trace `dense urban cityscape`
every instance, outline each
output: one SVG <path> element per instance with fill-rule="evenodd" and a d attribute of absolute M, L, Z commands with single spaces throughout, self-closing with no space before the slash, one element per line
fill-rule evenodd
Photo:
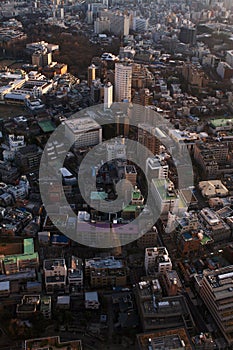
<path fill-rule="evenodd" d="M 86 0 L 1 0 L 0 5 L 0 299 L 0 350 L 48 350 L 53 349 L 102 350 L 192 350 L 233 349 L 233 0 L 97 0 L 93 2 Z"/>

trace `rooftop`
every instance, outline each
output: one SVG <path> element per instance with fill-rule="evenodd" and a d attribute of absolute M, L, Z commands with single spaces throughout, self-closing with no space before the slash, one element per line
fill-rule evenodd
<path fill-rule="evenodd" d="M 95 121 L 95 120 L 90 117 L 84 117 L 80 118 L 76 117 L 75 118 L 76 114 L 74 114 L 71 119 L 65 121 L 64 124 L 75 133 L 79 134 L 77 133 L 88 131 L 94 129 L 98 129 L 102 127 Z"/>
<path fill-rule="evenodd" d="M 173 329 L 157 332 L 142 334 L 137 335 L 138 342 L 140 350 L 162 350 L 166 349 L 179 350 L 183 349 L 190 350 L 192 349 L 188 336 L 185 329 L 183 328 L 176 328 L 178 329 Z M 151 348 L 149 346 L 150 344 Z"/>
<path fill-rule="evenodd" d="M 115 260 L 114 257 L 110 257 L 106 258 L 96 258 L 88 260 L 85 260 L 85 266 L 88 267 L 96 269 L 106 269 L 104 268 L 111 269 L 118 269 L 123 267 L 123 264 L 121 260 Z"/>
<path fill-rule="evenodd" d="M 44 120 L 39 122 L 38 123 L 38 124 L 44 133 L 53 132 L 55 130 L 55 126 L 53 124 L 50 120 Z"/>

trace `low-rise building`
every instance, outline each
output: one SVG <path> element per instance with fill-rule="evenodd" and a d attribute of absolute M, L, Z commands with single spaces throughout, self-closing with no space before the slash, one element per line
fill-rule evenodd
<path fill-rule="evenodd" d="M 181 295 L 170 297 L 163 297 L 161 287 L 157 279 L 152 281 L 143 281 L 138 283 L 135 288 L 135 294 L 140 317 L 143 330 L 146 331 L 154 330 L 155 329 L 159 331 L 172 328 L 186 327 L 189 331 L 193 329 L 194 323 L 190 311 L 186 302 L 185 298 Z"/>
<path fill-rule="evenodd" d="M 118 260 L 113 257 L 109 257 L 107 258 L 97 258 L 89 259 L 85 260 L 85 273 L 86 277 L 90 279 L 90 283 L 93 288 L 99 287 L 103 288 L 109 286 L 125 286 L 127 282 L 127 270 L 125 265 L 122 260 Z"/>
<path fill-rule="evenodd" d="M 53 291 L 57 290 L 64 291 L 66 286 L 67 273 L 67 269 L 65 261 L 65 259 L 59 258 L 56 259 L 44 260 L 43 265 L 44 276 L 45 282 L 45 286 L 47 293 L 53 293 Z"/>
<path fill-rule="evenodd" d="M 96 292 L 85 292 L 85 308 L 88 309 L 99 309 L 100 303 L 99 304 L 98 293 Z"/>
<path fill-rule="evenodd" d="M 145 269 L 147 274 L 153 274 L 154 272 L 165 273 L 165 271 L 172 270 L 172 263 L 167 250 L 165 247 L 153 247 L 151 248 L 146 248 L 145 251 Z"/>
<path fill-rule="evenodd" d="M 82 344 L 81 340 L 74 340 L 63 342 L 60 341 L 60 337 L 58 336 L 51 336 L 53 337 L 41 338 L 36 338 L 28 340 L 25 341 L 24 346 L 24 350 L 29 350 L 48 349 L 55 350 L 59 349 L 68 350 L 82 350 Z"/>

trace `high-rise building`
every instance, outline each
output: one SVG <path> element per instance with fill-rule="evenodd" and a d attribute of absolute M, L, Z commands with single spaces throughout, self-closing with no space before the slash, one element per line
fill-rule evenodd
<path fill-rule="evenodd" d="M 187 44 L 195 45 L 196 43 L 196 32 L 197 32 L 196 28 L 192 27 L 187 27 L 183 26 L 185 27 L 181 27 L 180 31 L 179 40 L 184 43 Z"/>
<path fill-rule="evenodd" d="M 212 271 L 208 270 L 204 270 L 203 274 L 203 278 L 200 282 L 200 295 L 213 317 L 222 332 L 228 343 L 231 347 L 233 344 L 233 283 L 233 265 L 229 266 Z"/>
<path fill-rule="evenodd" d="M 88 68 L 88 86 L 90 87 L 92 85 L 92 81 L 96 79 L 96 66 L 93 64 L 91 64 Z"/>
<path fill-rule="evenodd" d="M 104 108 L 107 109 L 111 107 L 113 100 L 113 87 L 111 83 L 109 81 L 104 87 Z"/>
<path fill-rule="evenodd" d="M 232 68 L 233 66 L 233 50 L 228 50 L 226 53 L 226 61 Z"/>
<path fill-rule="evenodd" d="M 126 15 L 119 13 L 115 13 L 111 15 L 110 20 L 110 30 L 112 34 L 120 36 L 127 36 L 129 33 L 130 21 L 130 17 Z"/>
<path fill-rule="evenodd" d="M 159 139 L 155 135 L 159 133 L 158 132 L 157 128 L 152 126 L 148 124 L 139 124 L 138 127 L 138 142 L 144 146 L 151 152 L 155 155 L 160 153 L 160 147 L 161 143 Z"/>
<path fill-rule="evenodd" d="M 94 30 L 95 34 L 100 34 L 106 32 L 110 32 L 110 19 L 106 17 L 99 17 L 95 20 L 94 25 Z"/>
<path fill-rule="evenodd" d="M 51 64 L 52 62 L 52 53 L 50 52 L 46 49 L 42 50 L 36 51 L 32 54 L 32 64 L 37 66 L 40 67 L 44 67 Z"/>
<path fill-rule="evenodd" d="M 115 68 L 115 100 L 116 102 L 120 102 L 124 101 L 131 102 L 131 93 L 132 73 L 132 64 L 120 63 L 116 63 Z"/>

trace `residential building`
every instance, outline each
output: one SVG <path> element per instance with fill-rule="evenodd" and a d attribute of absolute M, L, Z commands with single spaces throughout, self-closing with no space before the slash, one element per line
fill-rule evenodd
<path fill-rule="evenodd" d="M 65 259 L 59 258 L 56 259 L 44 260 L 43 265 L 43 269 L 45 282 L 45 286 L 47 293 L 53 293 L 53 291 L 59 290 L 64 291 L 66 286 L 67 273 L 67 269 L 65 261 Z"/>
<path fill-rule="evenodd" d="M 166 270 L 163 277 L 164 285 L 168 296 L 174 296 L 182 292 L 182 284 L 176 270 Z"/>
<path fill-rule="evenodd" d="M 107 258 L 97 258 L 89 259 L 85 260 L 85 274 L 87 278 L 89 278 L 92 289 L 93 288 L 101 287 L 102 288 L 110 286 L 125 286 L 127 282 L 127 270 L 125 265 L 122 260 L 117 260 L 113 257 L 109 257 Z"/>
<path fill-rule="evenodd" d="M 29 173 L 38 170 L 42 153 L 41 149 L 40 149 L 34 144 L 20 148 L 16 153 L 15 158 L 15 163 L 19 166 L 20 170 L 24 173 Z"/>
<path fill-rule="evenodd" d="M 156 272 L 154 271 L 165 274 L 165 271 L 171 271 L 172 269 L 172 263 L 167 250 L 165 247 L 154 247 L 150 248 L 146 248 L 145 251 L 145 269 L 147 274 L 152 274 Z"/>
<path fill-rule="evenodd" d="M 132 74 L 132 64 L 128 63 L 116 63 L 115 66 L 115 101 L 118 102 L 131 102 L 131 94 Z"/>
<path fill-rule="evenodd" d="M 37 312 L 39 311 L 40 299 L 41 301 L 40 295 L 24 295 L 22 299 L 21 298 L 21 303 L 17 305 L 16 312 L 17 316 L 20 318 L 27 318 L 32 316 Z"/>
<path fill-rule="evenodd" d="M 157 245 L 158 233 L 156 226 L 152 226 L 154 227 L 150 230 L 149 230 L 144 234 L 137 240 L 137 245 L 140 249 L 144 249 L 148 247 L 152 247 Z"/>
<path fill-rule="evenodd" d="M 137 183 L 137 172 L 135 166 L 131 165 L 126 165 L 124 171 L 125 169 L 124 174 L 124 178 L 130 182 L 131 182 L 132 186 L 134 186 L 135 187 Z"/>
<path fill-rule="evenodd" d="M 158 154 L 160 153 L 161 137 L 162 136 L 162 138 L 166 136 L 161 134 L 159 129 L 148 124 L 139 124 L 138 127 L 138 142 L 144 146 L 154 155 Z M 140 155 L 140 148 L 138 152 Z"/>
<path fill-rule="evenodd" d="M 113 102 L 113 87 L 111 83 L 112 82 L 108 82 L 108 83 L 104 85 L 104 107 L 105 109 L 109 109 L 111 106 Z"/>
<path fill-rule="evenodd" d="M 51 299 L 51 296 L 41 296 L 40 312 L 41 312 L 45 319 L 50 319 L 51 317 L 51 307 L 52 309 L 51 305 L 52 303 Z"/>
<path fill-rule="evenodd" d="M 126 150 L 125 139 L 123 138 L 118 138 L 112 141 L 108 141 L 106 144 L 107 157 L 107 161 L 110 161 L 118 158 L 119 159 L 125 159 L 127 158 L 126 154 Z"/>
<path fill-rule="evenodd" d="M 96 78 L 96 66 L 93 64 L 89 66 L 88 69 L 88 86 L 91 87 L 92 83 Z"/>
<path fill-rule="evenodd" d="M 71 258 L 71 264 L 69 269 L 68 270 L 68 280 L 69 286 L 76 286 L 80 289 L 84 288 L 83 287 L 83 263 L 81 259 L 77 257 L 73 256 Z"/>

